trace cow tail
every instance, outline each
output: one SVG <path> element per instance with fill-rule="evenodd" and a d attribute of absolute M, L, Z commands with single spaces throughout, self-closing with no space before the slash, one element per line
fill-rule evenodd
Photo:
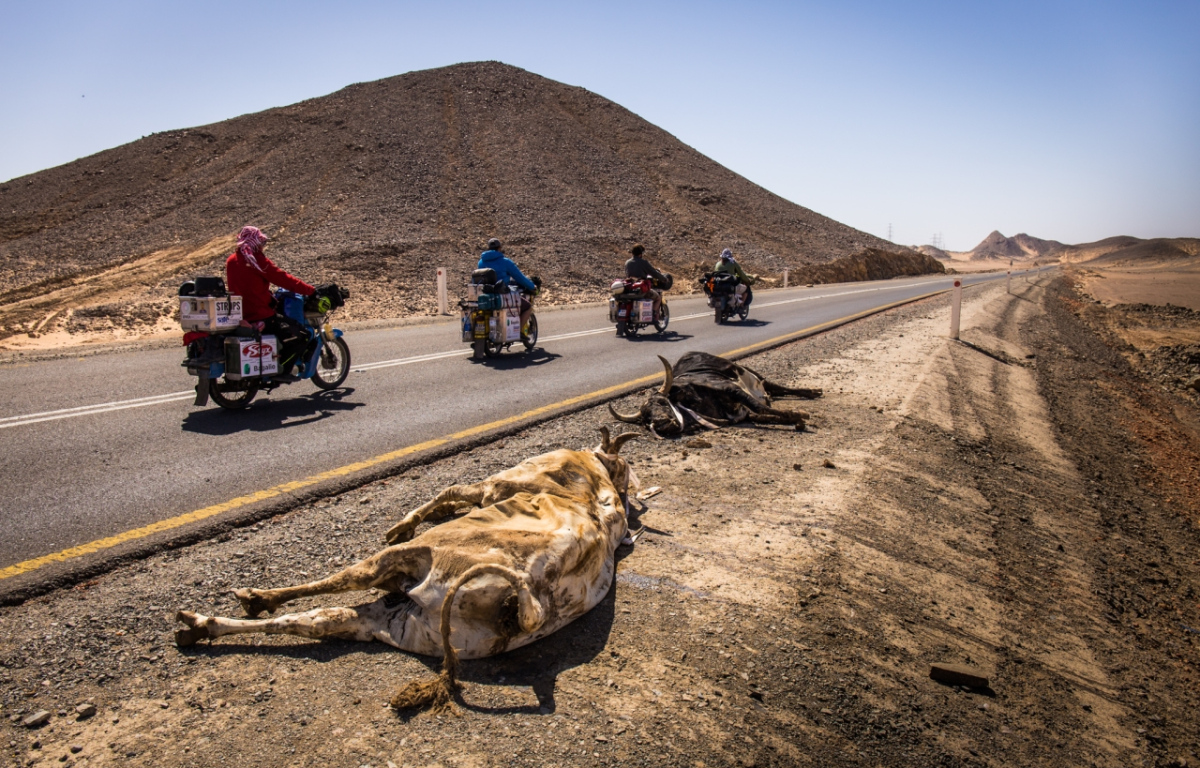
<path fill-rule="evenodd" d="M 526 579 L 513 569 L 497 564 L 479 564 L 470 568 L 456 579 L 448 589 L 443 600 L 440 618 L 440 632 L 443 644 L 443 667 L 438 677 L 410 682 L 393 696 L 390 703 L 391 707 L 398 710 L 428 707 L 435 713 L 454 711 L 453 696 L 462 690 L 457 675 L 459 661 L 457 652 L 451 643 L 451 617 L 454 600 L 460 588 L 469 581 L 481 575 L 490 574 L 500 576 L 510 582 L 518 594 L 518 613 L 522 627 L 526 631 L 531 631 L 541 625 L 543 618 L 541 606 L 532 596 Z"/>

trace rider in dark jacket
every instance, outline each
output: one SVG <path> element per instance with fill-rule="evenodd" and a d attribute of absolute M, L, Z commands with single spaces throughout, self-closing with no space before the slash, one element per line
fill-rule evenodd
<path fill-rule="evenodd" d="M 649 279 L 660 284 L 665 283 L 666 277 L 659 271 L 644 257 L 645 249 L 642 245 L 637 244 L 630 251 L 632 257 L 625 264 L 625 274 L 627 278 Z M 653 312 L 655 317 L 659 317 L 661 302 L 661 292 L 652 287 L 648 293 L 653 301 Z"/>

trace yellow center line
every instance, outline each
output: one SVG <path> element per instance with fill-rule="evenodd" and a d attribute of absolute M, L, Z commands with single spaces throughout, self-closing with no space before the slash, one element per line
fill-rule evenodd
<path fill-rule="evenodd" d="M 517 415 L 469 428 L 301 479 L 292 481 L 111 536 L 28 560 L 0 569 L 0 581 L 33 571 L 56 562 L 62 562 L 111 548 L 122 544 L 203 520 L 253 504 L 274 498 L 440 446 L 543 415 L 564 408 L 658 380 L 662 374 L 656 373 L 536 408 Z M 940 290 L 806 328 L 727 352 L 725 356 L 733 356 L 807 335 L 869 315 L 944 292 Z"/>
<path fill-rule="evenodd" d="M 118 534 L 28 560 L 0 569 L 0 581 L 33 571 L 50 564 L 65 561 L 114 547 L 118 545 L 193 523 L 252 504 L 264 501 L 316 485 L 321 482 L 342 477 L 458 440 L 540 416 L 555 410 L 614 393 L 623 389 L 649 383 L 660 376 L 656 374 L 643 377 L 536 408 L 517 415 L 473 427 L 304 478 L 282 484 Z"/>

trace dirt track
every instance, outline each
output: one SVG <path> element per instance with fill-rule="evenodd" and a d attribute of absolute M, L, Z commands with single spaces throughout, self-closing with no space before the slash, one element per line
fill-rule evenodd
<path fill-rule="evenodd" d="M 635 441 L 626 450 L 645 485 L 664 488 L 638 517 L 653 532 L 621 557 L 615 589 L 596 610 L 542 643 L 493 659 L 465 663 L 462 717 L 402 716 L 381 705 L 402 682 L 427 672 L 430 662 L 375 644 L 232 638 L 178 652 L 169 642 L 176 608 L 237 615 L 228 588 L 309 580 L 377 549 L 389 523 L 445 485 L 476 479 L 547 449 L 592 444 L 607 412 L 595 408 L 200 546 L 156 556 L 81 586 L 0 611 L 0 753 L 17 764 L 425 766 L 544 765 L 1200 765 L 1200 554 L 1194 469 L 1200 462 L 1200 420 L 1192 404 L 1137 377 L 1123 356 L 1089 329 L 1101 308 L 1078 300 L 1069 287 L 1014 284 L 1015 298 L 997 287 L 972 295 L 964 309 L 964 345 L 948 342 L 946 299 L 930 300 L 757 356 L 748 363 L 773 379 L 826 389 L 808 432 L 731 428 L 680 442 Z M 963 690 L 929 680 L 929 665 L 937 660 L 971 664 L 990 675 L 990 691 Z M 31 731 L 11 721 L 39 709 L 52 712 L 50 725 Z M 88 700 L 99 713 L 77 723 L 73 709 Z M 319 604 L 355 604 L 353 595 Z"/>

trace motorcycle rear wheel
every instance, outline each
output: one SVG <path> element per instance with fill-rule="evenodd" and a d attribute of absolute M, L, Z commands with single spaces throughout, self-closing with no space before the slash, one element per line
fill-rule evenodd
<path fill-rule="evenodd" d="M 627 335 L 627 323 L 623 321 L 618 321 L 616 324 L 616 333 L 618 337 L 623 337 Z"/>
<path fill-rule="evenodd" d="M 714 322 L 718 324 L 723 324 L 727 317 L 725 301 L 720 299 L 715 309 L 714 318 Z"/>
<path fill-rule="evenodd" d="M 346 342 L 341 338 L 334 338 L 332 342 L 326 342 L 323 347 L 319 358 L 317 367 L 312 376 L 313 382 L 317 387 L 323 390 L 332 390 L 342 385 L 347 377 L 351 366 L 351 356 Z"/>
<path fill-rule="evenodd" d="M 531 314 L 529 320 L 529 330 L 528 334 L 522 334 L 521 340 L 527 352 L 531 351 L 535 348 L 538 338 L 538 325 L 536 315 Z"/>
<path fill-rule="evenodd" d="M 664 301 L 660 306 L 660 316 L 653 322 L 657 333 L 661 334 L 666 331 L 669 323 L 670 317 L 669 307 Z"/>
<path fill-rule="evenodd" d="M 472 342 L 472 359 L 477 360 L 481 360 L 485 358 L 486 354 L 486 342 L 483 340 L 476 340 Z"/>
<path fill-rule="evenodd" d="M 259 386 L 256 382 L 243 385 L 239 382 L 231 382 L 224 379 L 209 379 L 209 395 L 214 402 L 221 407 L 230 410 L 241 410 L 247 408 L 259 390 Z"/>

